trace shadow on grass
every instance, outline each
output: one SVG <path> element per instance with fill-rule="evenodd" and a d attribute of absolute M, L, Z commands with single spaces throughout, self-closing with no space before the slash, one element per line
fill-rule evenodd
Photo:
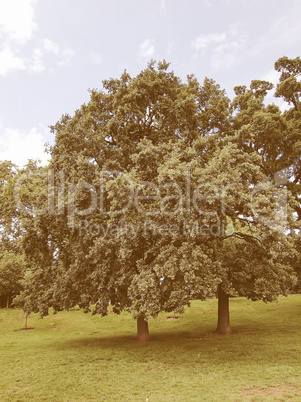
<path fill-rule="evenodd" d="M 213 332 L 204 334 L 200 337 L 187 336 L 187 332 L 166 332 L 162 334 L 154 334 L 149 342 L 137 342 L 133 335 L 117 335 L 110 337 L 86 337 L 60 342 L 52 346 L 60 353 L 71 353 L 75 355 L 81 354 L 90 362 L 104 361 L 104 364 L 118 364 L 125 365 L 131 362 L 144 363 L 163 364 L 166 368 L 175 367 L 197 366 L 204 367 L 217 364 L 217 367 L 225 367 L 230 364 L 252 366 L 256 364 L 263 365 L 287 363 L 287 355 L 279 352 L 267 342 L 261 342 L 260 337 L 256 333 L 243 336 L 232 335 L 228 336 L 222 336 Z"/>
<path fill-rule="evenodd" d="M 167 328 L 162 326 L 162 321 L 153 327 L 150 324 L 150 340 L 145 342 L 137 342 L 135 328 L 133 328 L 133 332 L 126 331 L 119 334 L 111 332 L 111 335 L 103 334 L 101 330 L 93 331 L 90 337 L 85 336 L 81 338 L 77 337 L 71 340 L 63 340 L 54 346 L 60 348 L 112 348 L 126 349 L 130 346 L 147 347 L 158 344 L 162 348 L 172 345 L 177 348 L 189 344 L 196 345 L 200 343 L 216 343 L 216 342 L 228 344 L 235 343 L 237 339 L 248 337 L 254 338 L 266 333 L 268 333 L 268 328 L 264 326 L 243 324 L 232 326 L 232 335 L 221 335 L 216 332 L 216 325 L 211 323 L 193 323 L 185 322 L 181 327 Z"/>
<path fill-rule="evenodd" d="M 161 350 L 164 354 L 164 351 L 182 352 L 188 349 L 210 348 L 218 344 L 219 346 L 223 345 L 227 347 L 235 344 L 238 337 L 241 339 L 245 336 L 254 338 L 258 336 L 258 332 L 254 331 L 245 331 L 239 332 L 234 330 L 232 335 L 218 335 L 212 327 L 211 331 L 202 332 L 197 330 L 191 331 L 164 331 L 151 333 L 151 340 L 144 342 L 137 342 L 135 334 L 126 334 L 107 336 L 95 336 L 72 339 L 73 340 L 64 340 L 55 343 L 54 347 L 61 350 L 72 349 L 87 349 L 108 350 L 112 349 L 122 351 L 146 349 Z"/>
<path fill-rule="evenodd" d="M 187 364 L 196 359 L 206 365 L 206 360 L 226 364 L 232 362 L 250 364 L 251 366 L 256 362 L 260 364 L 277 364 L 295 361 L 296 352 L 288 346 L 297 343 L 297 338 L 300 325 L 296 320 L 296 312 L 300 306 L 300 300 L 296 304 L 294 300 L 290 305 L 268 305 L 253 304 L 254 308 L 249 310 L 238 311 L 233 314 L 232 335 L 223 336 L 215 333 L 216 323 L 213 319 L 201 319 L 196 315 L 185 316 L 177 321 L 160 319 L 150 321 L 150 330 L 151 340 L 147 342 L 136 342 L 136 327 L 134 322 L 125 321 L 120 325 L 118 334 L 118 323 L 116 322 L 110 326 L 105 325 L 82 335 L 76 334 L 70 339 L 62 339 L 51 345 L 55 350 L 93 355 L 100 359 L 120 359 L 122 363 L 130 358 L 138 361 L 144 356 L 151 360 L 168 362 L 173 359 L 178 365 Z"/>

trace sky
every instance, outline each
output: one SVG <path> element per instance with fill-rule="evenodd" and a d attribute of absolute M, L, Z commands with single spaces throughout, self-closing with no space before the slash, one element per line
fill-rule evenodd
<path fill-rule="evenodd" d="M 157 61 L 164 59 L 171 63 L 170 67 L 184 82 L 188 74 L 194 74 L 201 84 L 205 77 L 214 79 L 232 98 L 235 85 L 249 85 L 252 79 L 265 79 L 277 84 L 278 76 L 274 69 L 274 63 L 279 57 L 286 56 L 293 59 L 301 54 L 301 0 L 98 0 L 0 0 L 0 160 L 11 160 L 21 167 L 30 159 L 40 159 L 44 165 L 50 157 L 44 151 L 46 143 L 54 144 L 54 137 L 49 128 L 59 120 L 62 114 L 72 114 L 83 104 L 89 101 L 89 89 L 102 87 L 102 81 L 111 78 L 118 78 L 125 69 L 132 77 L 144 69 L 152 58 Z M 280 105 L 272 91 L 269 97 L 270 101 Z"/>

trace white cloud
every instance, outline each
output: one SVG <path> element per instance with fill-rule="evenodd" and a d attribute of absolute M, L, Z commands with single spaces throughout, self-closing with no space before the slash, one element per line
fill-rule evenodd
<path fill-rule="evenodd" d="M 70 65 L 71 61 L 75 54 L 75 52 L 73 49 L 69 48 L 65 48 L 59 52 L 59 54 L 61 58 L 58 62 L 57 60 L 57 65 L 62 66 L 66 66 Z"/>
<path fill-rule="evenodd" d="M 161 0 L 160 7 L 162 10 L 166 10 L 166 0 Z"/>
<path fill-rule="evenodd" d="M 1 40 L 0 53 L 0 76 L 5 76 L 14 71 L 23 70 L 28 72 L 39 73 L 49 70 L 53 70 L 53 66 L 49 68 L 45 67 L 49 65 L 62 66 L 69 65 L 71 60 L 75 53 L 73 49 L 67 48 L 60 48 L 59 45 L 47 38 L 33 38 L 34 32 L 38 27 L 34 19 L 35 6 L 38 0 L 0 0 L 0 36 Z M 40 45 L 37 47 L 30 47 L 32 38 Z M 27 49 L 23 46 L 26 44 Z"/>
<path fill-rule="evenodd" d="M 41 46 L 33 50 L 33 54 L 32 58 L 28 59 L 28 70 L 32 72 L 37 73 L 42 72 L 46 70 L 46 64 L 45 60 L 48 56 L 47 62 L 47 66 L 51 65 L 49 57 L 54 55 L 57 60 L 51 60 L 58 66 L 66 66 L 70 64 L 71 60 L 75 53 L 73 49 L 69 48 L 61 49 L 58 44 L 48 39 L 41 39 Z M 50 67 L 49 70 L 53 70 L 53 67 Z"/>
<path fill-rule="evenodd" d="M 0 51 L 0 75 L 5 76 L 11 71 L 16 70 L 22 70 L 26 69 L 25 63 L 23 59 L 13 53 L 11 49 L 7 46 L 6 45 L 2 51 Z"/>
<path fill-rule="evenodd" d="M 45 70 L 46 68 L 43 61 L 43 53 L 41 49 L 39 48 L 37 48 L 33 50 L 33 56 L 31 61 L 30 64 L 29 70 L 36 73 L 39 73 Z"/>
<path fill-rule="evenodd" d="M 153 55 L 155 51 L 155 48 L 153 42 L 155 42 L 151 39 L 147 39 L 140 45 L 139 50 L 139 55 L 145 58 L 151 58 Z"/>
<path fill-rule="evenodd" d="M 260 78 L 263 80 L 268 81 L 274 84 L 275 87 L 279 81 L 280 74 L 281 73 L 277 72 L 274 68 L 266 73 Z"/>
<path fill-rule="evenodd" d="M 46 141 L 46 129 L 42 127 L 39 128 L 35 127 L 27 132 L 10 128 L 6 128 L 0 127 L 0 160 L 10 160 L 21 167 L 28 162 L 28 159 L 40 159 L 43 164 L 47 164 L 47 160 L 50 157 L 44 151 Z"/>
<path fill-rule="evenodd" d="M 203 0 L 205 5 L 206 6 L 210 9 L 213 5 L 213 1 L 211 0 Z"/>
<path fill-rule="evenodd" d="M 0 0 L 0 33 L 6 37 L 21 43 L 24 43 L 31 38 L 33 33 L 37 26 L 34 20 L 34 6 L 37 0 Z"/>
<path fill-rule="evenodd" d="M 55 43 L 52 41 L 48 39 L 42 39 L 43 49 L 45 53 L 52 53 L 56 55 L 58 55 L 60 51 L 59 46 Z"/>
<path fill-rule="evenodd" d="M 234 64 L 239 54 L 239 51 L 247 40 L 247 36 L 240 33 L 236 26 L 231 26 L 228 31 L 217 33 L 202 34 L 194 40 L 191 45 L 196 52 L 196 56 L 200 52 L 202 56 L 204 56 L 209 53 L 209 56 L 211 60 L 210 63 L 213 68 L 228 67 Z"/>
<path fill-rule="evenodd" d="M 271 104 L 273 103 L 279 107 L 282 112 L 288 109 L 289 107 L 288 103 L 285 102 L 282 98 L 278 98 L 274 97 L 274 95 L 278 82 L 279 84 L 280 73 L 273 69 L 264 74 L 261 78 L 263 80 L 270 82 L 274 85 L 274 88 L 270 91 L 268 93 L 266 97 L 265 98 L 265 103 L 266 105 Z"/>
<path fill-rule="evenodd" d="M 192 42 L 192 47 L 197 50 L 204 49 L 208 46 L 212 44 L 216 44 L 221 43 L 225 41 L 227 37 L 225 33 L 217 34 L 218 33 L 214 33 L 212 34 L 202 34 Z"/>
<path fill-rule="evenodd" d="M 300 48 L 301 27 L 300 23 L 301 5 L 300 0 L 289 2 L 289 5 L 280 17 L 275 19 L 273 23 L 269 25 L 262 35 L 255 37 L 253 47 L 249 51 L 249 57 L 259 59 L 267 54 L 267 52 L 274 52 L 280 55 L 278 57 L 285 55 L 292 58 L 299 56 L 300 54 L 299 48 Z"/>
<path fill-rule="evenodd" d="M 102 64 L 103 60 L 102 56 L 100 54 L 92 52 L 93 53 L 90 53 L 89 57 L 92 63 L 97 65 Z"/>

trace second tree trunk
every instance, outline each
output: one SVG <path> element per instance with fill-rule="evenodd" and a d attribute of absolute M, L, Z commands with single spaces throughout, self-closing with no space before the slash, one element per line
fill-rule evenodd
<path fill-rule="evenodd" d="M 231 334 L 230 318 L 229 311 L 229 297 L 223 290 L 221 285 L 219 285 L 218 292 L 218 321 L 217 328 L 216 332 L 220 334 L 226 335 L 227 334 Z"/>
<path fill-rule="evenodd" d="M 150 338 L 148 327 L 148 320 L 147 322 L 143 316 L 137 318 L 137 340 L 140 341 L 148 341 Z"/>

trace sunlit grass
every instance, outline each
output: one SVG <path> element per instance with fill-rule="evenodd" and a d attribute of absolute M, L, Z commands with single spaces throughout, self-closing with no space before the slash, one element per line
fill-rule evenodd
<path fill-rule="evenodd" d="M 64 312 L 41 319 L 33 313 L 28 321 L 28 326 L 35 329 L 21 332 L 25 319 L 21 310 L 0 310 L 0 348 L 1 364 L 0 397 L 1 401 L 140 401 L 160 401 L 287 400 L 301 400 L 301 295 L 293 295 L 287 298 L 280 298 L 278 303 L 267 304 L 239 299 L 231 300 L 231 321 L 234 335 L 224 337 L 214 334 L 217 318 L 217 300 L 210 300 L 206 302 L 195 301 L 178 320 L 167 320 L 167 314 L 162 314 L 155 320 L 149 321 L 152 341 L 140 344 L 135 341 L 136 324 L 130 314 L 112 315 L 102 318 L 85 314 L 81 311 Z"/>

